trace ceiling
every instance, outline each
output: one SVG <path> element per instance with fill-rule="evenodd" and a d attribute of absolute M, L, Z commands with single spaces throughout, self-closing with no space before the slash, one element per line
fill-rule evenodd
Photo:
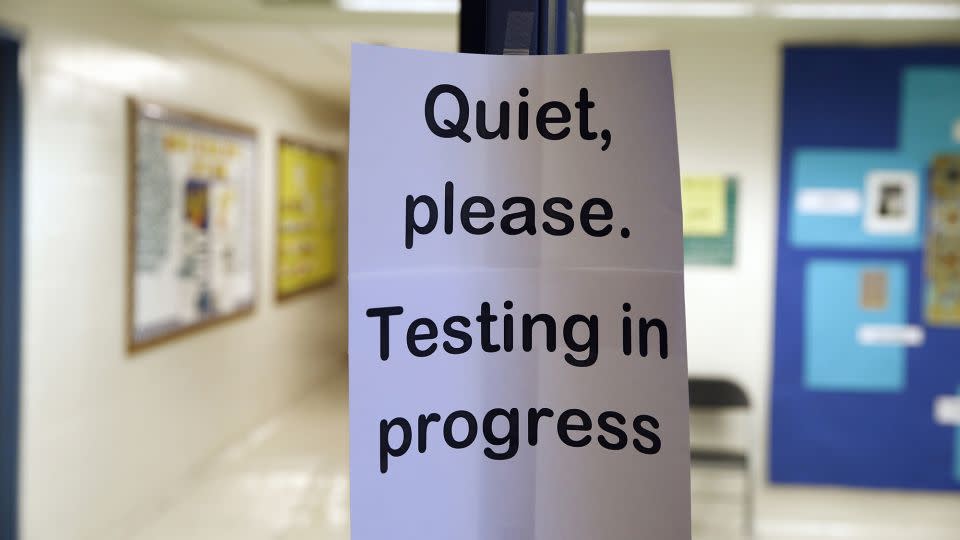
<path fill-rule="evenodd" d="M 453 14 L 350 12 L 338 8 L 336 0 L 126 0 L 125 5 L 154 17 L 166 18 L 194 41 L 331 102 L 345 106 L 349 92 L 349 50 L 352 42 L 376 43 L 431 50 L 455 51 L 457 42 L 457 16 Z M 588 52 L 669 47 L 677 39 L 702 41 L 706 48 L 716 39 L 738 39 L 764 37 L 779 41 L 895 41 L 899 40 L 960 41 L 960 19 L 939 18 L 936 11 L 924 20 L 906 20 L 895 11 L 880 11 L 880 19 L 835 20 L 774 17 L 773 8 L 810 4 L 837 6 L 839 2 L 759 0 L 741 2 L 682 0 L 678 2 L 632 2 L 650 8 L 715 5 L 749 7 L 751 13 L 719 18 L 662 13 L 657 17 L 589 16 L 586 22 L 586 48 Z M 901 0 L 894 3 L 871 0 L 853 0 L 839 5 L 867 7 L 930 6 L 956 10 L 960 17 L 960 0 L 943 1 Z M 632 0 L 587 0 L 608 4 Z M 405 0 L 389 0 L 391 7 L 403 4 Z M 428 0 L 443 3 L 451 0 Z"/>

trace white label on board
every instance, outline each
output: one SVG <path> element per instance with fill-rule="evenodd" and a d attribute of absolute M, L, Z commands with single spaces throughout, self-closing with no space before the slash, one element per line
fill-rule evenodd
<path fill-rule="evenodd" d="M 922 326 L 914 325 L 880 324 L 862 324 L 857 329 L 857 342 L 865 346 L 897 346 L 918 347 L 923 345 L 925 338 L 925 332 Z"/>
<path fill-rule="evenodd" d="M 862 204 L 862 197 L 860 191 L 853 189 L 831 188 L 805 188 L 799 190 L 796 197 L 796 209 L 799 214 L 816 215 L 829 215 L 842 216 L 857 215 L 861 212 Z"/>
<path fill-rule="evenodd" d="M 954 395 L 940 395 L 935 398 L 934 403 L 934 412 L 933 414 L 935 422 L 940 425 L 953 426 L 960 426 L 960 396 Z"/>

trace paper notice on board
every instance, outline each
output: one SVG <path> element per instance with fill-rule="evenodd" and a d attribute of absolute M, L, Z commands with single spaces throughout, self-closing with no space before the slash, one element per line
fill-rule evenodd
<path fill-rule="evenodd" d="M 667 52 L 525 57 L 444 54 L 367 46 L 353 46 L 349 193 L 351 530 L 353 539 L 414 538 L 421 540 L 607 540 L 642 537 L 671 540 L 690 539 L 688 398 L 683 290 L 680 188 L 670 60 Z"/>
<path fill-rule="evenodd" d="M 865 346 L 895 346 L 918 347 L 923 346 L 925 339 L 925 332 L 922 326 L 899 324 L 864 324 L 857 327 L 856 339 L 859 344 Z"/>
<path fill-rule="evenodd" d="M 862 196 L 860 190 L 836 188 L 805 188 L 798 191 L 796 198 L 796 211 L 803 215 L 845 216 L 858 215 L 862 210 Z"/>
<path fill-rule="evenodd" d="M 956 426 L 960 427 L 960 396 L 954 395 L 940 395 L 935 397 L 934 401 L 933 412 L 934 421 L 939 425 L 948 426 Z"/>
<path fill-rule="evenodd" d="M 727 178 L 722 176 L 693 176 L 682 178 L 681 188 L 683 213 L 683 232 L 685 236 L 712 237 L 721 237 L 727 232 Z"/>

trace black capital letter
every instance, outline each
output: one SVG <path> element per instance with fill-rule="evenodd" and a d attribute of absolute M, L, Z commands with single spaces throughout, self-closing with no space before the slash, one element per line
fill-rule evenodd
<path fill-rule="evenodd" d="M 464 132 L 469 120 L 469 104 L 463 91 L 456 86 L 449 84 L 441 84 L 436 86 L 428 93 L 425 103 L 425 120 L 430 130 L 436 135 L 442 138 L 449 138 L 458 137 L 465 142 L 470 142 L 471 137 Z M 456 124 L 448 119 L 444 119 L 443 124 L 449 129 L 445 129 L 438 124 L 435 115 L 435 107 L 438 97 L 444 93 L 452 95 L 458 102 L 459 112 Z"/>

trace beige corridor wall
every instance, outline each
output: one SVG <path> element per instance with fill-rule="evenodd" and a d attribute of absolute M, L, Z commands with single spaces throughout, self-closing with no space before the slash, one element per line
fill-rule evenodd
<path fill-rule="evenodd" d="M 744 422 L 716 423 L 717 418 L 695 424 L 694 437 L 702 436 L 738 446 L 745 440 L 755 458 L 753 471 L 759 486 L 764 484 L 771 353 L 777 198 L 781 46 L 784 36 L 776 31 L 723 31 L 710 28 L 705 21 L 699 30 L 693 22 L 690 29 L 677 22 L 668 30 L 627 31 L 615 27 L 588 33 L 587 47 L 590 52 L 611 50 L 670 49 L 676 98 L 680 166 L 682 174 L 729 174 L 738 177 L 738 199 L 734 265 L 730 267 L 686 266 L 685 285 L 689 371 L 691 376 L 728 378 L 740 383 L 748 393 L 754 405 L 748 427 Z"/>
<path fill-rule="evenodd" d="M 742 384 L 752 401 L 752 416 L 748 428 L 736 436 L 750 445 L 757 485 L 765 485 L 772 346 L 777 217 L 781 54 L 780 44 L 769 36 L 731 37 L 709 42 L 686 42 L 673 45 L 681 172 L 731 174 L 738 178 L 738 197 L 735 263 L 732 268 L 688 266 L 685 273 L 690 375 L 725 377 Z M 732 423 L 722 427 L 702 423 L 694 425 L 701 434 L 730 432 L 743 424 Z"/>
<path fill-rule="evenodd" d="M 116 13 L 43 12 L 26 2 L 0 4 L 0 21 L 23 32 L 25 47 L 25 233 L 21 514 L 24 540 L 56 540 L 126 538 L 125 527 L 153 511 L 188 473 L 233 437 L 244 432 L 302 394 L 319 380 L 345 367 L 345 283 L 278 305 L 273 301 L 274 143 L 277 134 L 293 135 L 341 149 L 345 146 L 346 116 L 254 72 L 192 46 L 169 26 Z M 259 256 L 258 305 L 254 314 L 131 356 L 125 351 L 126 163 L 125 98 L 130 95 L 183 107 L 258 127 L 261 145 L 258 228 Z"/>

